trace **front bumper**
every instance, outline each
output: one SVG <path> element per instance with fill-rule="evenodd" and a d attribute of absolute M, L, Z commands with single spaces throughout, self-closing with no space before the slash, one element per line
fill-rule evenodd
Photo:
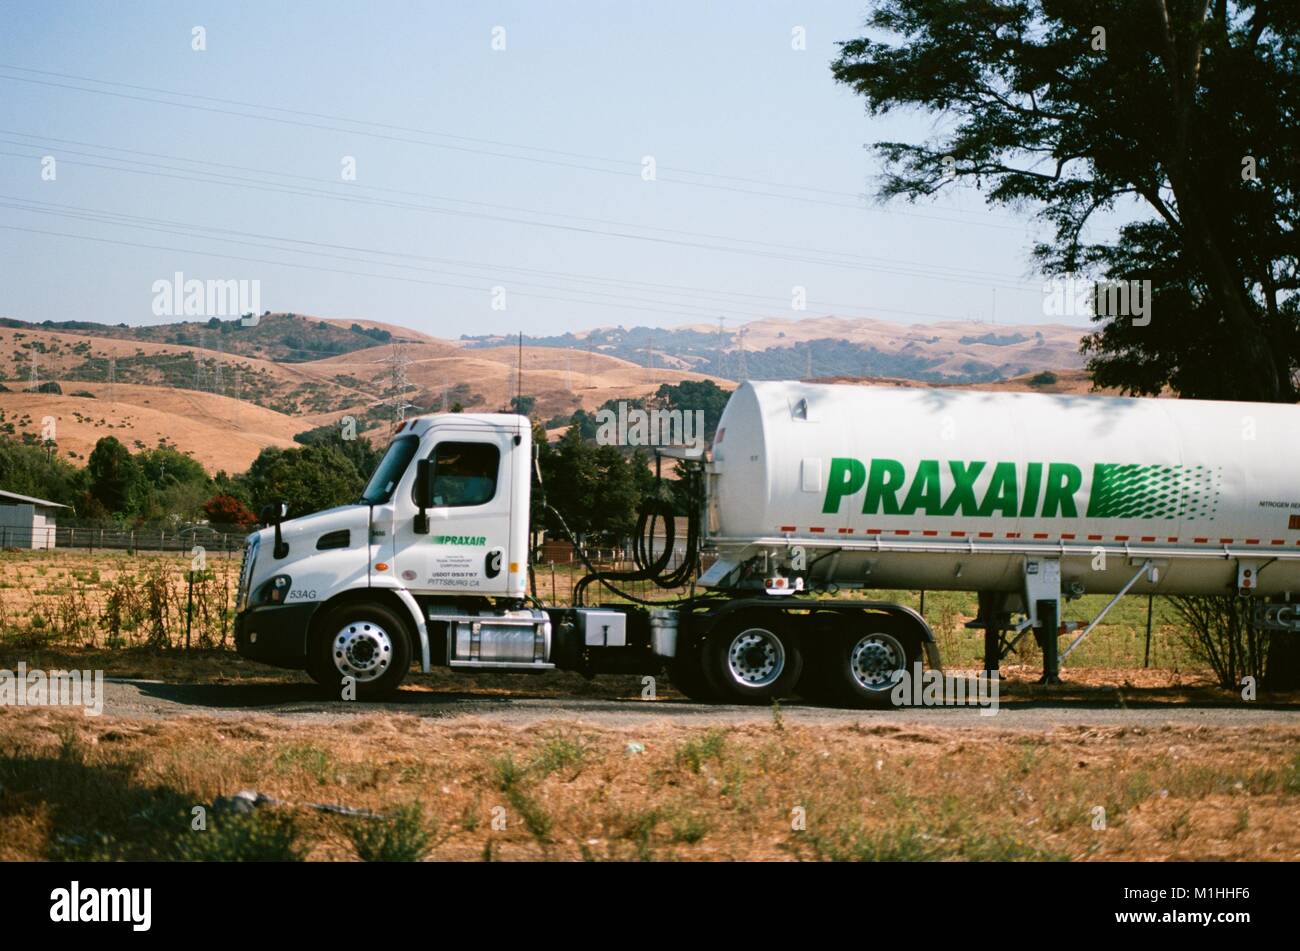
<path fill-rule="evenodd" d="M 241 656 L 267 664 L 296 669 L 304 669 L 307 661 L 311 620 L 319 606 L 318 601 L 283 605 L 267 605 L 250 608 L 236 615 L 234 625 L 236 649 Z"/>

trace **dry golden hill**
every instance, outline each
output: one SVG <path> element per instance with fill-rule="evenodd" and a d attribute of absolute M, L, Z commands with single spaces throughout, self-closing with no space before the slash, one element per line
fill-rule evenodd
<path fill-rule="evenodd" d="M 702 374 L 662 368 L 651 369 L 608 355 L 542 347 L 525 347 L 522 352 L 522 375 L 519 368 L 519 347 L 467 348 L 447 342 L 404 345 L 401 350 L 411 400 L 418 406 L 442 406 L 444 393 L 448 403 L 459 402 L 467 409 L 500 409 L 520 390 L 536 399 L 535 415 L 544 418 L 570 413 L 579 408 L 593 409 L 610 399 L 633 398 L 652 394 L 661 384 L 712 378 Z M 301 369 L 323 381 L 346 378 L 362 383 L 369 392 L 390 394 L 394 370 L 394 347 L 383 345 L 301 365 Z M 729 381 L 716 380 L 722 387 L 734 387 Z"/>
<path fill-rule="evenodd" d="M 561 420 L 579 408 L 591 411 L 610 400 L 649 396 L 663 383 L 710 379 L 729 390 L 734 382 L 683 369 L 692 362 L 657 351 L 653 369 L 593 347 L 518 346 L 504 337 L 493 347 L 477 341 L 447 341 L 388 322 L 284 316 L 278 324 L 269 319 L 260 327 L 267 352 L 315 353 L 311 327 L 324 325 L 322 346 L 337 341 L 340 327 L 387 332 L 393 340 L 303 362 L 284 362 L 176 343 L 131 339 L 129 328 L 80 329 L 0 326 L 0 381 L 10 392 L 0 392 L 0 420 L 9 436 L 40 435 L 42 417 L 55 416 L 60 454 L 82 464 L 98 437 L 111 433 L 129 447 L 156 446 L 161 438 L 194 456 L 210 470 L 243 471 L 265 446 L 290 446 L 294 435 L 352 415 L 360 432 L 384 443 L 395 416 L 399 380 L 404 379 L 408 415 L 460 404 L 465 410 L 499 411 L 519 391 L 535 399 L 533 417 L 543 421 Z M 827 338 L 846 340 L 886 352 L 916 354 L 960 374 L 1022 365 L 1054 368 L 1056 383 L 1032 383 L 1032 374 L 976 388 L 1088 393 L 1090 385 L 1077 352 L 1080 329 L 1048 325 L 1022 327 L 959 323 L 906 326 L 865 319 L 833 317 L 775 318 L 745 324 L 744 346 L 753 352 Z M 165 329 L 172 338 L 232 343 L 234 331 L 199 333 L 206 325 L 192 322 Z M 924 385 L 911 380 L 824 378 L 881 385 Z M 28 392 L 35 383 L 57 382 L 63 395 Z M 110 357 L 116 384 L 108 386 Z"/>
<path fill-rule="evenodd" d="M 232 473 L 244 471 L 264 446 L 294 446 L 292 436 L 306 428 L 300 419 L 212 393 L 130 384 L 116 384 L 110 401 L 108 384 L 66 383 L 64 395 L 41 393 L 0 393 L 0 413 L 5 424 L 13 423 L 15 435 L 27 432 L 41 436 L 46 418 L 54 418 L 54 434 L 60 454 L 78 464 L 84 464 L 97 440 L 106 435 L 114 436 L 131 450 L 156 447 L 162 439 L 194 457 L 212 473 L 222 469 Z M 96 394 L 92 397 L 69 395 L 72 390 Z"/>
<path fill-rule="evenodd" d="M 285 363 L 188 346 L 92 335 L 88 333 L 0 327 L 0 380 L 12 389 L 30 388 L 32 381 L 64 380 L 78 387 L 81 381 L 107 382 L 110 357 L 117 382 L 165 386 L 237 394 L 245 401 L 291 413 L 326 412 L 343 406 L 362 404 L 374 397 L 343 381 L 331 380 L 306 371 L 307 363 Z"/>
<path fill-rule="evenodd" d="M 897 378 L 864 378 L 830 377 L 819 378 L 812 382 L 899 387 L 918 387 L 1005 392 L 1028 392 L 1070 395 L 1093 395 L 1119 397 L 1126 395 L 1116 388 L 1094 388 L 1089 372 L 1079 369 L 1048 371 L 1052 380 L 1045 379 L 1042 372 L 1035 374 L 1028 374 L 997 382 L 972 384 L 927 383 Z M 1173 395 L 1168 389 L 1158 395 L 1165 399 Z"/>

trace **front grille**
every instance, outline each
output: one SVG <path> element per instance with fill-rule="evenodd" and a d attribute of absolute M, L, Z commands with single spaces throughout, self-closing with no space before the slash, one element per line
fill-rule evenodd
<path fill-rule="evenodd" d="M 260 542 L 255 535 L 245 546 L 241 562 L 236 600 L 236 611 L 242 611 L 246 608 L 251 579 L 256 559 L 256 554 Z"/>

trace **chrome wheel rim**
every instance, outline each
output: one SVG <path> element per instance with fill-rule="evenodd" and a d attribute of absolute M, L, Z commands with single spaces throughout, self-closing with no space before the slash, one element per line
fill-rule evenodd
<path fill-rule="evenodd" d="M 750 628 L 736 635 L 729 645 L 727 658 L 730 675 L 740 685 L 746 687 L 761 687 L 769 685 L 779 678 L 786 664 L 786 653 L 780 639 L 770 631 L 762 628 Z"/>
<path fill-rule="evenodd" d="M 864 689 L 874 691 L 888 690 L 895 684 L 898 672 L 906 673 L 906 653 L 901 643 L 892 634 L 874 633 L 860 638 L 851 649 L 849 659 L 850 671 L 855 681 Z"/>
<path fill-rule="evenodd" d="M 358 620 L 345 625 L 334 637 L 332 647 L 333 662 L 340 675 L 353 678 L 358 683 L 374 681 L 383 675 L 389 668 L 393 659 L 393 643 L 389 634 L 378 623 L 367 620 Z"/>

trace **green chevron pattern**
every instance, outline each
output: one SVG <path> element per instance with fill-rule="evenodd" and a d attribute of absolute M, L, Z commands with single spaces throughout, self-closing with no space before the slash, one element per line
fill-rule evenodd
<path fill-rule="evenodd" d="M 1198 466 L 1115 464 L 1095 464 L 1087 516 L 1102 518 L 1196 519 L 1213 520 L 1217 509 L 1221 472 L 1218 467 Z"/>

